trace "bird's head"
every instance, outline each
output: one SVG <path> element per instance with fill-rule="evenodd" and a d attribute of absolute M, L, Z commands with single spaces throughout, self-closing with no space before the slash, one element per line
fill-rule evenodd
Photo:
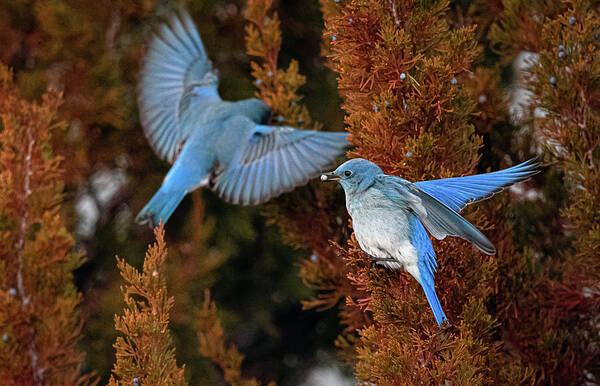
<path fill-rule="evenodd" d="M 357 158 L 345 162 L 332 172 L 326 173 L 321 176 L 321 181 L 338 181 L 347 193 L 358 193 L 363 191 L 370 187 L 374 182 L 377 175 L 383 174 L 382 170 L 373 162 L 361 158 Z"/>

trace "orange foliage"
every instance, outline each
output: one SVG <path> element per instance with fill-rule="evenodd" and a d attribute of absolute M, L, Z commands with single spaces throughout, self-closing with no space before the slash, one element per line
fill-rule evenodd
<path fill-rule="evenodd" d="M 564 223 L 560 229 L 564 244 L 550 256 L 544 256 L 543 266 L 535 272 L 532 268 L 527 269 L 535 279 L 518 298 L 507 301 L 505 320 L 514 346 L 536 371 L 539 380 L 559 384 L 583 383 L 592 380 L 597 381 L 600 370 L 600 328 L 597 323 L 600 306 L 600 259 L 600 172 L 598 166 L 600 162 L 600 91 L 598 59 L 600 55 L 600 15 L 594 2 L 583 1 L 549 2 L 532 3 L 517 1 L 508 3 L 490 33 L 491 42 L 504 52 L 519 52 L 525 49 L 535 49 L 539 56 L 526 70 L 524 85 L 532 92 L 530 111 L 541 108 L 545 113 L 525 117 L 535 138 L 547 148 L 551 160 L 564 175 L 561 179 L 567 191 L 568 200 L 559 220 Z"/>
<path fill-rule="evenodd" d="M 0 333 L 2 337 L 0 344 L 0 377 L 5 385 L 40 385 L 44 384 L 75 385 L 91 383 L 91 375 L 81 374 L 84 355 L 76 348 L 81 336 L 82 320 L 77 307 L 82 299 L 73 284 L 73 271 L 82 264 L 82 256 L 73 251 L 73 237 L 66 231 L 63 217 L 59 214 L 62 198 L 63 176 L 62 159 L 53 155 L 50 143 L 52 134 L 64 126 L 55 120 L 61 100 L 60 94 L 53 92 L 45 94 L 40 103 L 23 101 L 12 80 L 12 73 L 5 66 L 0 66 L 0 213 Z"/>
<path fill-rule="evenodd" d="M 116 361 L 112 372 L 119 378 L 111 377 L 110 384 L 115 385 L 147 384 L 152 385 L 185 385 L 184 368 L 177 367 L 172 337 L 169 328 L 170 311 L 175 300 L 167 294 L 165 269 L 167 253 L 164 237 L 164 228 L 162 222 L 155 230 L 156 243 L 149 247 L 145 257 L 142 273 L 117 257 L 118 267 L 127 284 L 121 288 L 126 304 L 123 315 L 115 315 L 115 329 L 125 335 L 118 337 L 114 345 L 116 352 Z"/>

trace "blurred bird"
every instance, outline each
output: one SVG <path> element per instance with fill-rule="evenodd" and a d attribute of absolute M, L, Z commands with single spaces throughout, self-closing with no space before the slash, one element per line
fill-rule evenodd
<path fill-rule="evenodd" d="M 186 194 L 200 187 L 209 187 L 225 200 L 233 204 L 252 205 L 263 203 L 283 192 L 287 192 L 317 176 L 337 157 L 343 154 L 347 144 L 346 133 L 321 132 L 278 126 L 267 126 L 271 113 L 269 107 L 262 101 L 254 98 L 235 102 L 225 102 L 218 95 L 218 79 L 207 56 L 199 35 L 189 15 L 183 11 L 172 16 L 168 24 L 162 25 L 158 33 L 151 40 L 140 75 L 138 93 L 141 121 L 145 135 L 157 155 L 173 164 L 158 191 L 135 219 L 140 223 L 156 224 L 160 220 L 166 222 Z"/>
<path fill-rule="evenodd" d="M 447 320 L 434 289 L 434 273 L 437 267 L 434 250 L 425 229 L 439 241 L 447 236 L 458 236 L 470 242 L 483 252 L 489 255 L 497 253 L 495 247 L 479 230 L 458 214 L 466 205 L 489 198 L 504 188 L 538 173 L 538 164 L 530 160 L 510 168 L 495 172 L 477 175 L 418 182 L 412 183 L 399 177 L 387 175 L 375 164 L 367 160 L 359 158 L 347 161 L 334 171 L 321 176 L 321 181 L 339 181 L 345 192 L 347 209 L 351 217 L 356 238 L 362 250 L 371 256 L 371 262 L 393 269 L 403 268 L 421 284 L 439 326 Z"/>

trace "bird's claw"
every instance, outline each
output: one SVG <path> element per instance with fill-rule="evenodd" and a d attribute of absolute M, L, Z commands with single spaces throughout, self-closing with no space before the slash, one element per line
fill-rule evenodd
<path fill-rule="evenodd" d="M 370 257 L 370 263 L 375 265 L 386 262 L 396 262 L 396 259 L 392 258 L 379 258 L 371 256 Z"/>

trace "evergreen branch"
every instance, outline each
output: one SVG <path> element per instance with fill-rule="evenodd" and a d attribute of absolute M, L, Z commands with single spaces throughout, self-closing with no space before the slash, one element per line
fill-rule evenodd
<path fill-rule="evenodd" d="M 345 216 L 343 206 L 336 205 L 334 199 L 334 186 L 325 187 L 321 184 L 316 187 L 309 184 L 310 194 L 303 193 L 303 189 L 299 189 L 267 204 L 265 211 L 271 222 L 278 225 L 286 241 L 296 247 L 309 248 L 313 251 L 311 259 L 303 261 L 300 275 L 306 284 L 325 291 L 334 287 L 341 291 L 333 291 L 328 295 L 321 294 L 318 298 L 303 302 L 303 308 L 316 307 L 323 309 L 332 307 L 347 295 L 348 286 L 345 277 L 345 268 L 328 240 L 340 240 L 339 224 Z M 308 110 L 300 102 L 302 98 L 298 93 L 299 88 L 305 83 L 305 78 L 298 73 L 298 63 L 293 59 L 287 70 L 276 69 L 277 55 L 272 57 L 271 53 L 278 53 L 281 45 L 281 36 L 277 14 L 271 11 L 272 2 L 263 0 L 250 0 L 245 15 L 246 19 L 252 23 L 247 29 L 246 43 L 248 53 L 259 57 L 262 63 L 252 62 L 253 74 L 259 91 L 258 96 L 271 106 L 276 114 L 281 117 L 277 122 L 287 122 L 304 127 L 318 129 L 322 125 L 312 122 Z M 328 275 L 319 275 L 317 266 L 323 266 Z M 258 46 L 269 48 L 261 50 L 254 49 Z"/>
<path fill-rule="evenodd" d="M 504 301 L 510 304 L 504 317 L 508 329 L 517 337 L 511 343 L 532 366 L 538 380 L 558 384 L 597 382 L 597 373 L 600 366 L 600 342 L 597 316 L 600 311 L 600 297 L 592 290 L 600 278 L 600 230 L 597 223 L 600 218 L 600 172 L 597 167 L 600 153 L 600 130 L 599 107 L 596 101 L 600 95 L 598 58 L 600 53 L 599 41 L 600 17 L 596 4 L 589 1 L 552 2 L 545 8 L 546 2 L 527 2 L 515 1 L 508 4 L 490 31 L 491 40 L 501 49 L 517 51 L 530 46 L 537 55 L 526 67 L 523 83 L 531 93 L 529 111 L 544 110 L 544 115 L 531 114 L 522 120 L 529 123 L 531 134 L 548 152 L 552 164 L 564 174 L 563 184 L 566 188 L 566 204 L 554 221 L 560 224 L 562 238 L 553 233 L 555 249 L 534 272 L 529 282 L 517 283 L 524 288 L 518 288 L 519 298 Z M 526 34 L 522 31 L 536 29 L 535 34 Z"/>
<path fill-rule="evenodd" d="M 0 138 L 0 225 L 2 232 L 0 247 L 0 292 L 4 294 L 0 308 L 0 331 L 4 331 L 3 342 L 0 346 L 0 379 L 7 384 L 71 384 L 76 385 L 94 383 L 91 375 L 81 373 L 84 355 L 76 349 L 81 333 L 82 320 L 77 308 L 81 298 L 74 286 L 72 271 L 83 263 L 82 255 L 72 251 L 73 239 L 65 229 L 64 221 L 59 214 L 64 179 L 61 159 L 52 154 L 51 139 L 52 131 L 63 126 L 54 122 L 62 98 L 58 93 L 49 92 L 43 96 L 41 102 L 28 102 L 21 99 L 12 79 L 12 72 L 0 65 L 0 115 L 2 126 Z"/>
<path fill-rule="evenodd" d="M 31 126 L 26 126 L 27 149 L 23 165 L 25 173 L 23 191 L 24 210 L 20 219 L 19 235 L 16 247 L 16 252 L 18 264 L 17 277 L 17 283 L 18 293 L 21 299 L 22 304 L 25 308 L 30 302 L 30 297 L 26 295 L 23 280 L 23 272 L 24 266 L 22 253 L 25 242 L 25 238 L 26 232 L 30 224 L 28 223 L 29 217 L 28 203 L 31 195 L 30 183 L 32 172 L 32 166 L 31 164 L 34 141 L 31 134 Z M 44 369 L 39 367 L 39 355 L 36 348 L 36 334 L 33 333 L 28 346 L 28 351 L 31 362 L 34 385 L 42 385 L 44 382 Z"/>
<path fill-rule="evenodd" d="M 468 119 L 474 108 L 473 102 L 466 97 L 463 84 L 479 49 L 475 46 L 473 26 L 451 29 L 446 20 L 449 4 L 445 1 L 430 3 L 406 1 L 357 1 L 334 2 L 321 0 L 325 20 L 324 45 L 329 67 L 338 73 L 338 88 L 344 100 L 343 107 L 355 147 L 351 154 L 376 162 L 387 173 L 413 180 L 471 173 L 478 162 L 482 139 L 476 135 Z M 436 243 L 439 267 L 435 286 L 447 311 L 466 323 L 443 331 L 427 328 L 431 321 L 429 309 L 417 284 L 405 275 L 371 267 L 365 254 L 360 251 L 353 237 L 342 252 L 349 271 L 346 276 L 357 292 L 346 299 L 346 311 L 343 315 L 349 331 L 357 332 L 360 336 L 350 345 L 346 335 L 337 340 L 346 353 L 352 345 L 355 351 L 356 376 L 360 381 L 390 384 L 488 382 L 519 382 L 524 373 L 518 361 L 511 363 L 512 374 L 501 374 L 501 367 L 493 367 L 491 363 L 506 363 L 507 355 L 497 348 L 492 332 L 496 325 L 480 299 L 472 302 L 464 298 L 467 293 L 482 293 L 482 300 L 491 295 L 485 280 L 456 280 L 464 272 L 470 272 L 475 265 L 481 274 L 494 269 L 495 263 L 473 253 L 469 246 L 450 240 Z M 363 325 L 353 322 L 366 313 L 371 314 L 372 324 Z M 486 222 L 479 212 L 479 222 Z M 471 326 L 468 320 L 478 320 Z"/>
<path fill-rule="evenodd" d="M 177 367 L 174 347 L 169 327 L 169 315 L 174 299 L 168 296 L 165 276 L 167 251 L 164 239 L 164 229 L 162 222 L 154 231 L 157 242 L 150 246 L 145 256 L 142 273 L 117 257 L 117 265 L 126 284 L 121 287 L 126 307 L 121 315 L 115 315 L 115 328 L 124 335 L 117 338 L 113 346 L 116 350 L 116 359 L 109 384 L 114 385 L 148 384 L 153 385 L 186 385 L 184 374 L 184 367 Z"/>
<path fill-rule="evenodd" d="M 246 46 L 248 54 L 259 58 L 261 62 L 251 61 L 252 74 L 256 79 L 255 84 L 259 90 L 257 96 L 270 106 L 273 111 L 273 119 L 277 124 L 290 123 L 296 126 L 319 129 L 322 125 L 313 122 L 307 109 L 300 104 L 301 98 L 296 91 L 305 84 L 305 77 L 299 73 L 298 61 L 292 60 L 287 70 L 279 69 L 276 64 L 281 46 L 281 38 L 280 23 L 277 13 L 271 12 L 272 0 L 249 0 L 244 16 L 251 24 L 246 25 Z"/>
<path fill-rule="evenodd" d="M 345 224 L 347 216 L 344 206 L 336 198 L 334 186 L 324 186 L 318 182 L 305 188 L 300 188 L 265 205 L 265 212 L 271 223 L 277 224 L 285 241 L 295 247 L 313 250 L 311 257 L 302 261 L 299 275 L 307 286 L 319 292 L 310 299 L 302 302 L 303 309 L 315 308 L 320 311 L 339 305 L 341 309 L 340 313 L 342 317 L 348 316 L 352 318 L 341 322 L 349 326 L 364 326 L 371 322 L 366 314 L 359 315 L 347 310 L 348 305 L 343 300 L 351 296 L 361 299 L 365 294 L 350 284 L 348 277 L 348 267 L 344 264 L 342 255 L 338 254 L 338 243 L 344 239 L 347 231 L 339 225 Z M 293 59 L 287 71 L 276 68 L 277 58 L 281 43 L 281 36 L 277 14 L 271 11 L 271 1 L 257 0 L 250 0 L 245 15 L 247 20 L 252 23 L 247 28 L 246 44 L 248 54 L 257 56 L 260 62 L 252 62 L 253 76 L 257 79 L 255 83 L 259 90 L 257 96 L 269 104 L 277 118 L 277 124 L 285 122 L 310 128 L 320 128 L 321 124 L 313 123 L 306 107 L 300 104 L 302 98 L 297 92 L 306 79 L 298 73 L 298 63 Z"/>

